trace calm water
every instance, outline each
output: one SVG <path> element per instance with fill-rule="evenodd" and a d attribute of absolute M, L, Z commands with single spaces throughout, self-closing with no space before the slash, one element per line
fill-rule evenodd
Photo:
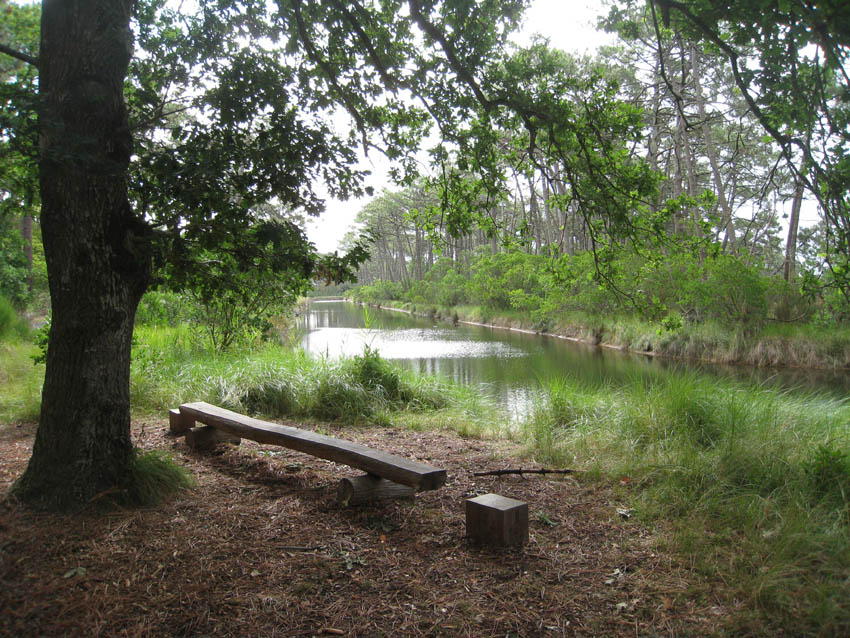
<path fill-rule="evenodd" d="M 580 344 L 555 338 L 482 327 L 450 324 L 390 311 L 381 311 L 341 301 L 318 301 L 311 304 L 309 312 L 301 317 L 302 347 L 315 356 L 339 357 L 361 354 L 366 346 L 376 350 L 384 357 L 420 372 L 440 374 L 461 383 L 479 385 L 510 413 L 519 416 L 528 410 L 533 394 L 543 381 L 564 376 L 578 377 L 593 382 L 608 380 L 614 383 L 637 376 L 654 375 L 665 369 L 696 368 L 708 374 L 736 377 L 748 382 L 776 385 L 788 389 L 818 390 L 841 398 L 850 392 L 850 375 L 844 373 L 762 370 L 714 366 L 684 366 L 680 363 Z"/>

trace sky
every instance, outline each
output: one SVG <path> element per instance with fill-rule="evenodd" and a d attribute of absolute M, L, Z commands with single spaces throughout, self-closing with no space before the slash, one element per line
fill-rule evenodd
<path fill-rule="evenodd" d="M 528 44 L 535 33 L 548 38 L 553 47 L 577 54 L 592 53 L 601 45 L 612 42 L 613 38 L 608 34 L 596 31 L 595 26 L 597 16 L 608 13 L 603 0 L 534 0 L 526 13 L 523 29 L 514 37 L 517 43 L 523 45 Z M 327 200 L 327 210 L 319 217 L 308 220 L 307 231 L 310 239 L 321 253 L 334 252 L 346 232 L 352 228 L 356 214 L 370 201 L 371 196 L 347 201 Z M 395 188 L 387 176 L 389 168 L 387 163 L 375 152 L 361 164 L 373 173 L 366 181 L 379 194 L 383 188 Z"/>

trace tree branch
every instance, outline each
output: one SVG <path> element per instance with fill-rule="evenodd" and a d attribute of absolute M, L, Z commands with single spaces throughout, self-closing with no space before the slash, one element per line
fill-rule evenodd
<path fill-rule="evenodd" d="M 1 43 L 0 44 L 0 52 L 33 66 L 39 69 L 39 62 L 38 58 L 33 57 L 25 53 L 16 50 Z"/>

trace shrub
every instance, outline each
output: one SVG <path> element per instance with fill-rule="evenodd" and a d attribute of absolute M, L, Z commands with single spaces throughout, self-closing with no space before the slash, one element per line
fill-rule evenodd
<path fill-rule="evenodd" d="M 12 339 L 25 337 L 29 331 L 28 325 L 25 319 L 19 316 L 12 304 L 6 297 L 0 295 L 0 341 L 7 341 Z"/>
<path fill-rule="evenodd" d="M 186 307 L 187 301 L 182 295 L 169 291 L 149 291 L 142 297 L 137 310 L 135 320 L 135 325 L 146 325 L 164 327 L 174 327 L 188 315 Z"/>

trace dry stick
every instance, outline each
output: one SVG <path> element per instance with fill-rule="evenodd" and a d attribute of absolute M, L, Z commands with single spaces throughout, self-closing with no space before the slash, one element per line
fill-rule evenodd
<path fill-rule="evenodd" d="M 516 474 L 521 476 L 525 474 L 567 474 L 581 472 L 581 470 L 569 469 L 506 469 L 472 473 L 473 476 L 499 476 L 512 474 Z"/>

